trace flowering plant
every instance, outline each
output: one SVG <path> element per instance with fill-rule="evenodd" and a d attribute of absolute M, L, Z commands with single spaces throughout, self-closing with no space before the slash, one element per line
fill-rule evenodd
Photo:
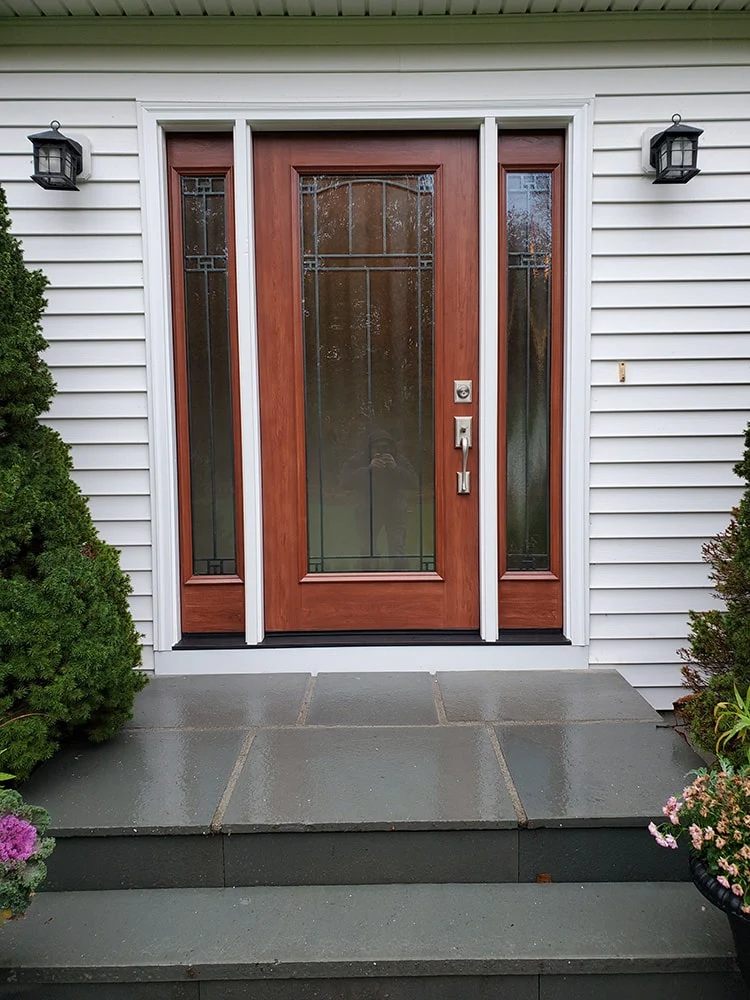
<path fill-rule="evenodd" d="M 750 764 L 737 768 L 720 757 L 718 767 L 712 770 L 702 769 L 695 772 L 695 780 L 684 789 L 680 798 L 670 797 L 662 810 L 669 821 L 659 826 L 652 822 L 648 830 L 655 838 L 659 846 L 676 849 L 681 838 L 687 838 L 703 861 L 709 874 L 741 900 L 740 911 L 750 915 Z"/>
<path fill-rule="evenodd" d="M 7 789 L 0 789 L 0 922 L 23 915 L 28 907 L 34 893 L 46 876 L 45 858 L 49 856 L 54 847 L 54 839 L 45 836 L 49 823 L 49 816 L 45 809 L 27 804 L 18 792 Z"/>

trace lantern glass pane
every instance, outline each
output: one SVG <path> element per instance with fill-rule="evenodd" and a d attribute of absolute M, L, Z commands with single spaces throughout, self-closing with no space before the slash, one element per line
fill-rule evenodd
<path fill-rule="evenodd" d="M 75 167 L 72 152 L 69 148 L 65 147 L 63 150 L 63 155 L 62 160 L 61 171 L 64 175 L 72 180 L 75 180 Z"/>
<path fill-rule="evenodd" d="M 38 149 L 37 159 L 39 172 L 44 173 L 57 172 L 58 167 L 52 158 L 58 152 L 57 147 L 51 146 L 43 146 Z"/>
<path fill-rule="evenodd" d="M 692 141 L 688 138 L 675 138 L 672 143 L 672 166 L 689 167 L 693 166 L 693 150 Z"/>
<path fill-rule="evenodd" d="M 658 149 L 658 172 L 662 173 L 668 168 L 669 164 L 668 154 L 669 146 L 668 142 L 662 142 Z"/>

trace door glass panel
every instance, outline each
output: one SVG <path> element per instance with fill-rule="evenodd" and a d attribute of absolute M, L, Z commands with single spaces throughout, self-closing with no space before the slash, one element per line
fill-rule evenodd
<path fill-rule="evenodd" d="M 307 176 L 300 181 L 306 448 L 308 573 L 429 571 L 435 569 L 433 398 L 434 270 L 434 179 L 431 173 L 372 176 L 342 175 Z"/>
<path fill-rule="evenodd" d="M 550 568 L 550 373 L 552 230 L 551 174 L 547 172 L 519 172 L 507 174 L 506 218 L 507 232 L 507 446 L 506 491 L 507 569 L 513 571 L 542 571 Z"/>
<path fill-rule="evenodd" d="M 228 277 L 225 192 L 223 176 L 182 176 L 181 182 L 183 253 L 190 454 L 193 569 L 195 575 L 236 575 L 235 500 Z"/>

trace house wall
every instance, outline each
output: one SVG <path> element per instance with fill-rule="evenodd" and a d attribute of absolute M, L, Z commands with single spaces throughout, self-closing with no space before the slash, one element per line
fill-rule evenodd
<path fill-rule="evenodd" d="M 143 246 L 140 211 L 138 101 L 183 103 L 366 98 L 391 105 L 445 93 L 447 100 L 546 100 L 563 95 L 593 98 L 592 275 L 590 332 L 591 384 L 567 387 L 590 397 L 590 664 L 616 667 L 656 705 L 669 706 L 680 679 L 676 648 L 684 642 L 688 609 L 710 607 L 712 598 L 700 552 L 701 541 L 723 527 L 740 492 L 730 467 L 738 459 L 750 401 L 750 32 L 745 18 L 645 16 L 625 18 L 501 18 L 484 26 L 444 23 L 428 45 L 417 45 L 414 27 L 369 46 L 369 29 L 312 22 L 290 26 L 203 25 L 119 23 L 60 27 L 0 18 L 0 177 L 29 265 L 43 268 L 51 282 L 44 328 L 58 389 L 49 421 L 72 446 L 76 473 L 103 536 L 122 550 L 122 563 L 133 579 L 132 610 L 144 639 L 144 665 L 153 665 L 152 543 Z M 91 139 L 94 177 L 76 194 L 47 192 L 30 182 L 30 133 L 44 129 L 53 117 Z M 640 137 L 646 128 L 668 123 L 674 111 L 702 129 L 700 176 L 685 186 L 652 186 L 640 171 Z M 617 361 L 626 361 L 626 383 L 618 383 Z M 567 330 L 567 337 L 587 337 L 587 330 Z"/>

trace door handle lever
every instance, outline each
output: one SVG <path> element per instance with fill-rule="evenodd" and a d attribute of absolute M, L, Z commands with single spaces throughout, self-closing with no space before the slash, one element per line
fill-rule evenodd
<path fill-rule="evenodd" d="M 461 449 L 462 457 L 462 468 L 457 473 L 457 494 L 470 494 L 470 473 L 467 469 L 469 449 L 472 445 L 472 417 L 468 416 L 459 417 L 454 417 L 455 447 Z"/>

